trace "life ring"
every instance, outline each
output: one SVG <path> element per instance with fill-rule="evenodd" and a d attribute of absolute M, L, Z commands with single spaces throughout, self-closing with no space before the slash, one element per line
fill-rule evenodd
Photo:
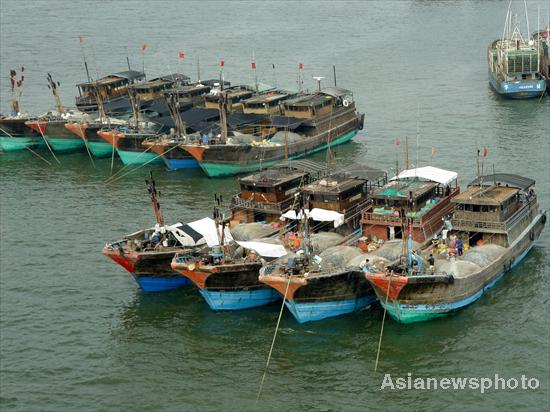
<path fill-rule="evenodd" d="M 541 220 L 542 224 L 545 224 L 546 222 L 546 218 L 547 218 L 546 214 L 543 214 Z"/>
<path fill-rule="evenodd" d="M 531 241 L 534 241 L 535 237 L 535 233 L 534 230 L 530 232 L 529 237 Z"/>
<path fill-rule="evenodd" d="M 345 98 L 342 102 L 342 103 L 344 107 L 348 107 L 350 104 L 351 103 L 347 100 Z"/>

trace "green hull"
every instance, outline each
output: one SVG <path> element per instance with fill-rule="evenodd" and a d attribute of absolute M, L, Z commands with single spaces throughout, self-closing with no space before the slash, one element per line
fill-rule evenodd
<path fill-rule="evenodd" d="M 205 163 L 201 162 L 200 166 L 209 177 L 219 177 L 251 172 L 259 170 L 263 168 L 271 166 L 283 160 L 284 159 L 247 165 L 233 164 L 225 164 Z M 329 146 L 333 147 L 347 142 L 351 139 L 359 132 L 356 129 L 355 131 L 348 133 L 333 141 Z M 328 145 L 327 143 L 308 152 L 289 157 L 289 160 L 293 160 L 307 156 L 327 149 Z"/>
<path fill-rule="evenodd" d="M 417 310 L 419 311 L 409 309 L 403 310 L 389 303 L 387 306 L 387 311 L 392 318 L 398 322 L 405 324 L 428 321 L 431 320 L 444 317 L 454 312 L 454 310 L 444 311 L 435 311 Z M 382 307 L 386 306 L 381 302 Z"/>
<path fill-rule="evenodd" d="M 54 151 L 62 153 L 80 151 L 84 149 L 85 145 L 84 141 L 80 138 L 66 138 L 58 137 L 60 138 L 45 136 L 48 143 Z"/>
<path fill-rule="evenodd" d="M 162 158 L 153 152 L 137 152 L 129 151 L 117 150 L 121 160 L 124 165 L 133 165 L 144 164 L 150 162 L 149 164 L 163 164 Z"/>
<path fill-rule="evenodd" d="M 111 144 L 107 142 L 92 142 L 88 141 L 87 144 L 90 151 L 94 157 L 101 158 L 106 158 L 112 156 L 113 148 Z M 115 149 L 115 157 L 117 153 Z"/>
<path fill-rule="evenodd" d="M 0 136 L 0 146 L 4 152 L 8 152 L 24 150 L 27 148 L 37 148 L 41 147 L 45 145 L 44 141 L 39 139 L 35 137 L 18 137 Z"/>

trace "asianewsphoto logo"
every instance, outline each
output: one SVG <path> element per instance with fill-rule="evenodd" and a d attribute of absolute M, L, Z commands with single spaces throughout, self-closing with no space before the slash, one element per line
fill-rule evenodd
<path fill-rule="evenodd" d="M 380 390 L 473 390 L 480 391 L 482 394 L 489 390 L 514 390 L 518 389 L 525 390 L 537 390 L 540 386 L 540 381 L 536 378 L 529 378 L 524 375 L 519 378 L 504 378 L 496 374 L 492 377 L 445 377 L 441 378 L 427 377 L 415 377 L 409 372 L 406 377 L 402 377 L 392 378 L 391 374 L 385 374 L 381 385 Z"/>

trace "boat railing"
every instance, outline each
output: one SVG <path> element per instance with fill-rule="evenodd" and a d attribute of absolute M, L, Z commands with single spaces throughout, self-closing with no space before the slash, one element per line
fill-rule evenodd
<path fill-rule="evenodd" d="M 391 214 L 384 214 L 374 213 L 372 208 L 367 209 L 363 212 L 362 219 L 362 224 L 376 224 L 399 225 L 406 225 L 411 224 L 414 226 L 424 226 L 432 221 L 437 217 L 438 221 L 441 217 L 451 212 L 453 208 L 452 204 L 444 198 L 439 201 L 435 206 L 430 209 L 424 214 L 420 216 L 407 216 Z M 454 190 L 449 196 L 451 197 L 458 193 L 458 190 Z"/>
<path fill-rule="evenodd" d="M 291 197 L 280 202 L 265 202 L 257 201 L 253 199 L 246 200 L 242 198 L 239 194 L 233 196 L 230 207 L 231 209 L 238 208 L 248 209 L 271 212 L 278 213 L 283 213 L 292 206 L 295 198 Z"/>

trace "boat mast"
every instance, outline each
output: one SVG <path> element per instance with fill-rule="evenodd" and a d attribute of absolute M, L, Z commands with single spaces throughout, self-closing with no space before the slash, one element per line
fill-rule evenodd
<path fill-rule="evenodd" d="M 56 105 L 56 109 L 58 113 L 62 114 L 66 113 L 66 111 L 62 104 L 61 99 L 58 93 L 57 87 L 61 85 L 58 81 L 56 85 L 56 83 L 53 79 L 50 73 L 47 73 L 48 88 L 51 90 L 55 100 Z"/>
<path fill-rule="evenodd" d="M 24 67 L 21 67 L 21 76 L 20 81 L 16 79 L 17 74 L 16 70 L 12 69 L 10 71 L 10 75 L 11 89 L 12 99 L 11 104 L 13 113 L 17 114 L 21 112 L 20 102 L 23 90 L 23 83 L 25 78 L 23 74 L 24 70 Z"/>
<path fill-rule="evenodd" d="M 157 192 L 155 180 L 154 182 L 152 171 L 150 171 L 150 180 L 146 180 L 146 184 L 151 201 L 154 214 L 157 222 L 160 226 L 164 226 L 164 219 L 160 210 L 160 204 L 158 200 L 161 194 L 159 190 Z"/>
<path fill-rule="evenodd" d="M 127 90 L 128 90 L 128 94 L 131 105 L 132 110 L 134 119 L 134 126 L 136 131 L 138 131 L 140 126 L 139 119 L 139 99 L 137 93 L 133 87 L 128 87 Z"/>

